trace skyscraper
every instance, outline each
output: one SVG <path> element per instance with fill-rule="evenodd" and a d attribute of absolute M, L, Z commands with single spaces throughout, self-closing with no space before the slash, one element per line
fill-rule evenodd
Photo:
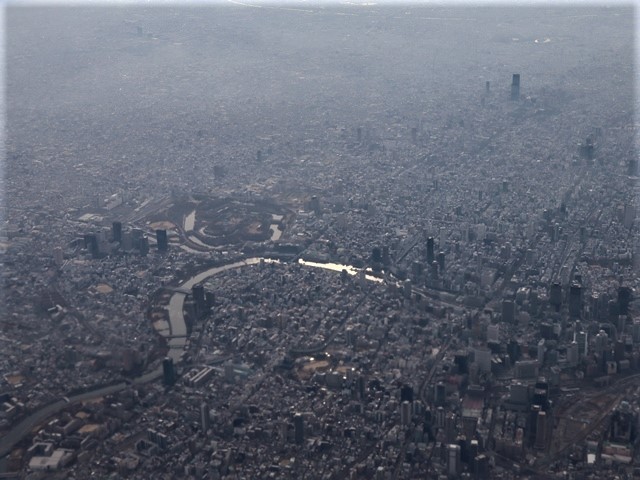
<path fill-rule="evenodd" d="M 294 414 L 294 438 L 296 444 L 301 445 L 304 441 L 304 417 L 299 413 Z"/>
<path fill-rule="evenodd" d="M 506 323 L 515 323 L 515 303 L 511 300 L 505 299 L 502 303 L 502 321 Z"/>
<path fill-rule="evenodd" d="M 206 297 L 203 283 L 199 283 L 192 286 L 192 294 L 194 302 L 195 302 L 196 314 L 199 317 L 203 315 L 206 311 Z"/>
<path fill-rule="evenodd" d="M 461 450 L 459 445 L 455 444 L 449 444 L 447 448 L 448 452 L 448 463 L 447 467 L 448 475 L 455 478 L 460 474 L 461 468 Z"/>
<path fill-rule="evenodd" d="M 512 78 L 511 91 L 511 100 L 518 100 L 520 97 L 520 74 L 513 74 Z"/>
<path fill-rule="evenodd" d="M 210 427 L 210 420 L 209 407 L 206 402 L 202 402 L 200 406 L 201 429 L 205 436 Z"/>
<path fill-rule="evenodd" d="M 542 411 L 538 411 L 536 419 L 536 427 L 535 448 L 538 449 L 543 450 L 546 448 L 547 440 L 547 421 L 546 412 Z"/>
<path fill-rule="evenodd" d="M 96 235 L 92 233 L 84 235 L 84 246 L 95 259 L 99 254 L 98 243 Z"/>
<path fill-rule="evenodd" d="M 169 357 L 165 357 L 163 361 L 163 383 L 168 386 L 175 384 L 176 377 L 173 359 Z"/>
<path fill-rule="evenodd" d="M 411 402 L 407 401 L 403 401 L 401 404 L 400 415 L 401 413 L 401 425 L 406 426 L 410 425 L 411 417 Z"/>
<path fill-rule="evenodd" d="M 112 224 L 112 238 L 114 242 L 121 242 L 122 240 L 122 223 L 118 221 L 114 221 Z"/>
<path fill-rule="evenodd" d="M 145 256 L 148 254 L 149 250 L 149 245 L 148 238 L 146 234 L 143 234 L 137 241 L 136 243 L 140 253 L 140 255 Z"/>
<path fill-rule="evenodd" d="M 570 285 L 569 300 L 569 313 L 571 317 L 578 318 L 580 317 L 582 309 L 582 288 L 580 284 L 575 282 Z"/>
<path fill-rule="evenodd" d="M 632 291 L 630 287 L 622 286 L 618 288 L 617 296 L 618 302 L 618 309 L 619 315 L 627 315 L 629 311 L 629 305 L 632 299 Z"/>
<path fill-rule="evenodd" d="M 156 229 L 157 247 L 159 252 L 165 252 L 168 250 L 168 246 L 167 231 L 164 229 L 158 229 L 157 231 Z"/>
<path fill-rule="evenodd" d="M 412 402 L 413 402 L 414 398 L 414 393 L 413 388 L 409 385 L 403 385 L 400 390 L 400 398 L 401 402 L 407 401 Z"/>
<path fill-rule="evenodd" d="M 435 259 L 434 256 L 434 238 L 432 237 L 428 237 L 427 242 L 427 265 L 431 265 Z"/>
<path fill-rule="evenodd" d="M 562 288 L 560 283 L 556 282 L 551 285 L 550 294 L 549 300 L 551 305 L 555 308 L 556 311 L 559 311 L 562 304 Z"/>

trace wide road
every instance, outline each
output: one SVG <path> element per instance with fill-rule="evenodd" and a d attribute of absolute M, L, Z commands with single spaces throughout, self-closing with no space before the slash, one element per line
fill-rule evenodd
<path fill-rule="evenodd" d="M 11 431 L 0 439 L 0 458 L 9 454 L 13 447 L 29 433 L 33 429 L 48 418 L 54 415 L 64 409 L 71 403 L 79 402 L 106 395 L 112 394 L 125 388 L 125 382 L 114 385 L 112 385 L 71 397 L 69 397 L 69 402 L 63 399 L 61 399 L 46 406 L 35 412 L 14 426 Z"/>

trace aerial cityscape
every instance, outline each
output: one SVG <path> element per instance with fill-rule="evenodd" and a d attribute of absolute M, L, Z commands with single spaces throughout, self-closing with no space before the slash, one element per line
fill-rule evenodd
<path fill-rule="evenodd" d="M 0 310 L 0 479 L 101 479 L 450 479 L 640 479 L 640 187 L 635 88 L 635 7 L 631 5 L 450 6 L 414 3 L 387 5 L 358 1 L 269 3 L 262 0 L 211 5 L 5 6 L 4 129 L 0 198 L 2 282 Z"/>

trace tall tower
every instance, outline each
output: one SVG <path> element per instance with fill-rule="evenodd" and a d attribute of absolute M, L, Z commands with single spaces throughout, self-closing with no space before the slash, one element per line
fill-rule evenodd
<path fill-rule="evenodd" d="M 411 402 L 407 401 L 403 401 L 400 406 L 401 425 L 406 426 L 410 425 L 411 419 Z"/>
<path fill-rule="evenodd" d="M 192 293 L 193 299 L 195 303 L 196 309 L 196 315 L 199 317 L 203 315 L 206 311 L 206 296 L 204 286 L 201 282 L 192 286 Z"/>
<path fill-rule="evenodd" d="M 456 478 L 459 476 L 461 468 L 461 450 L 459 445 L 455 444 L 450 444 L 447 446 L 448 454 L 447 470 L 449 476 Z"/>
<path fill-rule="evenodd" d="M 202 402 L 200 406 L 201 428 L 204 436 L 210 428 L 210 420 L 209 407 L 206 402 Z"/>
<path fill-rule="evenodd" d="M 165 357 L 163 361 L 163 383 L 169 386 L 174 384 L 176 379 L 175 370 L 174 366 L 173 359 L 169 357 Z"/>
<path fill-rule="evenodd" d="M 548 423 L 545 411 L 538 411 L 536 419 L 536 433 L 534 446 L 536 449 L 543 450 L 546 448 L 547 440 L 547 433 Z"/>
<path fill-rule="evenodd" d="M 620 315 L 627 315 L 629 311 L 629 305 L 633 297 L 631 288 L 626 286 L 622 286 L 618 288 L 617 296 L 618 302 L 618 311 Z"/>
<path fill-rule="evenodd" d="M 406 385 L 406 384 L 401 387 L 400 392 L 400 397 L 401 402 L 407 401 L 412 402 L 413 402 L 414 398 L 414 393 L 413 389 L 410 385 Z"/>
<path fill-rule="evenodd" d="M 502 321 L 505 323 L 515 323 L 516 318 L 515 315 L 516 314 L 515 303 L 511 300 L 505 298 L 502 302 Z"/>
<path fill-rule="evenodd" d="M 556 312 L 560 310 L 562 303 L 562 288 L 560 283 L 556 282 L 551 285 L 550 294 L 550 304 L 555 308 Z"/>
<path fill-rule="evenodd" d="M 99 256 L 98 240 L 96 234 L 91 233 L 84 235 L 84 245 L 87 249 L 92 255 L 94 259 Z"/>
<path fill-rule="evenodd" d="M 122 241 L 122 223 L 118 221 L 114 221 L 112 224 L 112 233 L 113 241 L 118 243 Z"/>
<path fill-rule="evenodd" d="M 427 265 L 431 265 L 435 259 L 434 246 L 434 238 L 432 237 L 428 237 L 427 242 Z"/>
<path fill-rule="evenodd" d="M 513 74 L 512 78 L 511 91 L 511 100 L 518 100 L 520 97 L 520 74 Z"/>
<path fill-rule="evenodd" d="M 145 256 L 148 254 L 149 250 L 149 245 L 148 238 L 146 234 L 143 234 L 136 242 L 136 244 L 139 250 L 140 254 L 140 255 Z"/>
<path fill-rule="evenodd" d="M 296 444 L 301 445 L 304 441 L 304 417 L 299 413 L 294 414 L 294 438 Z"/>
<path fill-rule="evenodd" d="M 157 247 L 159 252 L 165 252 L 168 250 L 168 246 L 167 231 L 164 229 L 158 229 L 157 231 L 156 229 Z"/>
<path fill-rule="evenodd" d="M 575 282 L 570 285 L 569 300 L 569 312 L 572 318 L 580 318 L 581 313 L 582 309 L 582 288 L 580 284 Z"/>

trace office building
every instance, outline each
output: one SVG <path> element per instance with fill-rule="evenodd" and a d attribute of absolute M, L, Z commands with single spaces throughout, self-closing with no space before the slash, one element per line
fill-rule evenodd
<path fill-rule="evenodd" d="M 438 278 L 438 262 L 434 260 L 431 264 L 431 270 L 430 275 L 431 273 L 431 278 L 435 280 Z"/>
<path fill-rule="evenodd" d="M 580 284 L 576 282 L 573 282 L 570 287 L 569 298 L 569 313 L 571 317 L 576 318 L 580 318 L 582 309 L 582 288 Z"/>
<path fill-rule="evenodd" d="M 210 428 L 210 415 L 208 403 L 204 402 L 200 406 L 201 429 L 203 434 L 205 436 Z"/>
<path fill-rule="evenodd" d="M 434 388 L 434 404 L 437 406 L 444 406 L 446 399 L 446 385 L 442 382 L 438 382 Z"/>
<path fill-rule="evenodd" d="M 320 199 L 317 195 L 312 195 L 309 204 L 310 210 L 316 213 L 317 214 L 319 214 L 321 210 Z"/>
<path fill-rule="evenodd" d="M 636 209 L 634 205 L 630 204 L 626 204 L 624 207 L 623 220 L 624 227 L 630 229 L 632 228 L 636 217 Z"/>
<path fill-rule="evenodd" d="M 195 303 L 196 314 L 199 318 L 206 313 L 207 307 L 206 296 L 204 286 L 201 282 L 192 286 L 192 294 L 194 303 Z"/>
<path fill-rule="evenodd" d="M 400 401 L 402 402 L 406 401 L 413 402 L 414 398 L 414 393 L 413 388 L 409 385 L 403 385 L 400 390 Z"/>
<path fill-rule="evenodd" d="M 156 232 L 157 246 L 158 252 L 166 252 L 168 249 L 168 242 L 167 231 L 164 229 L 157 229 Z"/>
<path fill-rule="evenodd" d="M 637 434 L 638 415 L 631 407 L 627 401 L 622 401 L 618 407 L 613 412 L 611 417 L 610 436 L 611 441 L 623 444 L 627 444 L 635 441 Z"/>
<path fill-rule="evenodd" d="M 574 335 L 574 339 L 578 346 L 579 357 L 581 358 L 588 354 L 588 333 L 580 330 L 577 330 Z"/>
<path fill-rule="evenodd" d="M 121 251 L 125 252 L 129 252 L 135 248 L 137 247 L 134 243 L 133 236 L 131 231 L 126 230 L 122 232 L 122 239 L 120 245 L 120 247 Z"/>
<path fill-rule="evenodd" d="M 546 349 L 545 341 L 546 340 L 542 339 L 538 342 L 537 349 L 537 360 L 540 366 L 544 364 Z"/>
<path fill-rule="evenodd" d="M 98 257 L 99 255 L 98 240 L 96 234 L 90 233 L 92 234 L 84 234 L 84 246 L 92 256 L 94 258 Z"/>
<path fill-rule="evenodd" d="M 415 279 L 419 279 L 423 274 L 424 270 L 424 266 L 422 262 L 416 261 L 415 260 L 412 264 L 412 274 Z"/>
<path fill-rule="evenodd" d="M 604 330 L 600 330 L 598 334 L 596 334 L 595 339 L 595 352 L 601 359 L 607 349 L 609 344 L 609 339 L 607 334 Z"/>
<path fill-rule="evenodd" d="M 579 349 L 578 344 L 575 340 L 571 342 L 571 343 L 567 348 L 567 362 L 568 362 L 570 366 L 575 366 L 578 364 L 579 358 Z"/>
<path fill-rule="evenodd" d="M 492 324 L 487 326 L 487 341 L 490 342 L 499 342 L 500 340 L 500 328 L 499 324 Z"/>
<path fill-rule="evenodd" d="M 515 381 L 509 387 L 509 403 L 514 406 L 522 409 L 528 407 L 529 401 L 529 385 Z"/>
<path fill-rule="evenodd" d="M 410 299 L 412 294 L 412 283 L 410 279 L 408 279 L 404 281 L 403 286 L 403 290 L 405 298 Z"/>
<path fill-rule="evenodd" d="M 447 446 L 448 456 L 447 471 L 449 476 L 454 478 L 459 476 L 461 472 L 461 450 L 459 445 L 454 444 L 450 444 Z"/>
<path fill-rule="evenodd" d="M 515 377 L 519 379 L 529 379 L 537 377 L 539 364 L 538 364 L 537 360 L 521 360 L 516 362 L 515 363 Z"/>
<path fill-rule="evenodd" d="M 474 362 L 478 365 L 480 372 L 489 373 L 491 372 L 491 359 L 492 357 L 491 350 L 487 348 L 476 348 L 474 351 Z"/>
<path fill-rule="evenodd" d="M 454 355 L 454 362 L 457 367 L 459 373 L 464 375 L 468 373 L 469 361 L 469 356 L 467 352 L 459 352 Z"/>
<path fill-rule="evenodd" d="M 304 440 L 304 419 L 301 413 L 296 413 L 294 416 L 294 435 L 295 443 L 299 445 L 303 444 Z"/>
<path fill-rule="evenodd" d="M 618 300 L 618 311 L 619 315 L 628 315 L 629 311 L 629 305 L 632 299 L 632 291 L 630 287 L 622 286 L 618 288 L 617 296 Z"/>
<path fill-rule="evenodd" d="M 163 361 L 163 383 L 168 386 L 174 385 L 176 378 L 176 374 L 173 359 L 167 356 Z"/>
<path fill-rule="evenodd" d="M 443 273 L 445 269 L 445 253 L 441 251 L 441 252 L 438 253 L 437 258 L 438 267 L 440 272 Z"/>
<path fill-rule="evenodd" d="M 167 449 L 169 445 L 169 440 L 166 434 L 160 433 L 153 429 L 147 429 L 147 439 L 151 442 L 155 444 L 159 449 L 163 450 Z"/>
<path fill-rule="evenodd" d="M 432 237 L 428 237 L 427 242 L 427 265 L 432 265 L 435 259 L 434 244 L 434 238 Z"/>
<path fill-rule="evenodd" d="M 146 234 L 143 234 L 138 240 L 136 243 L 139 250 L 139 252 L 141 256 L 145 256 L 148 254 L 149 250 L 149 243 L 148 238 Z"/>
<path fill-rule="evenodd" d="M 511 100 L 518 100 L 520 97 L 520 74 L 513 74 L 512 78 L 511 91 Z"/>
<path fill-rule="evenodd" d="M 400 406 L 401 421 L 401 425 L 406 426 L 410 425 L 411 419 L 411 402 L 407 401 L 403 401 Z"/>
<path fill-rule="evenodd" d="M 456 424 L 457 418 L 455 413 L 449 412 L 446 416 L 445 421 L 445 425 L 444 429 L 445 433 L 445 441 L 448 443 L 453 443 L 457 435 Z"/>
<path fill-rule="evenodd" d="M 502 322 L 511 324 L 515 322 L 515 303 L 511 300 L 506 299 L 502 301 Z"/>
<path fill-rule="evenodd" d="M 536 419 L 535 448 L 543 451 L 546 447 L 548 433 L 547 435 L 548 425 L 547 416 L 545 411 L 538 411 L 537 414 Z"/>
<path fill-rule="evenodd" d="M 114 221 L 112 224 L 112 239 L 114 242 L 118 242 L 118 243 L 122 241 L 122 223 L 118 221 Z"/>
<path fill-rule="evenodd" d="M 479 454 L 474 458 L 473 463 L 473 468 L 474 478 L 478 480 L 483 480 L 489 477 L 489 461 L 488 457 L 484 454 Z"/>
<path fill-rule="evenodd" d="M 586 138 L 585 142 L 579 144 L 579 153 L 581 157 L 588 160 L 593 160 L 595 151 L 595 146 L 594 141 L 592 135 Z"/>
<path fill-rule="evenodd" d="M 390 262 L 389 247 L 388 245 L 384 245 L 382 248 L 382 261 L 384 265 L 388 265 Z"/>

